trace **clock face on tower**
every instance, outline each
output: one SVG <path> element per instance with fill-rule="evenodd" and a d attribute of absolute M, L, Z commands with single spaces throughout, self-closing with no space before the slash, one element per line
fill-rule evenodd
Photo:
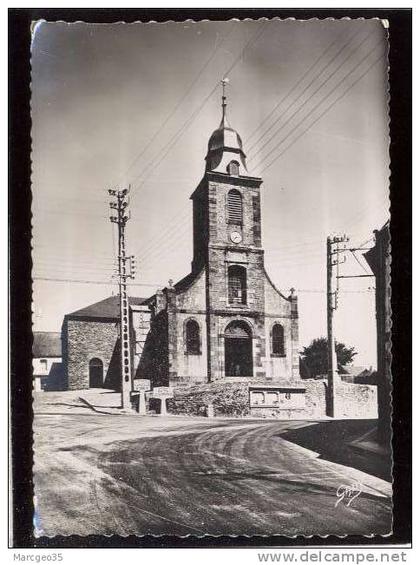
<path fill-rule="evenodd" d="M 242 241 L 242 236 L 239 231 L 234 231 L 230 233 L 230 238 L 233 243 L 238 244 Z"/>

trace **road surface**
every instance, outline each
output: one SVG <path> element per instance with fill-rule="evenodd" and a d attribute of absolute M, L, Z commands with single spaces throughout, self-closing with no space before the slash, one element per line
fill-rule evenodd
<path fill-rule="evenodd" d="M 309 424 L 304 422 L 201 419 L 173 417 L 166 418 L 95 414 L 81 409 L 79 414 L 36 414 L 35 419 L 35 464 L 34 469 L 36 504 L 35 524 L 38 535 L 98 535 L 161 534 L 187 536 L 220 535 L 270 535 L 385 534 L 391 530 L 391 487 L 388 482 L 348 467 L 317 458 L 317 454 L 283 438 L 282 434 Z"/>

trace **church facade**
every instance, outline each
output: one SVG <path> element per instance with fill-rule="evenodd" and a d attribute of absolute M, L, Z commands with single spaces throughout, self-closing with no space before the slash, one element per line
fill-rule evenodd
<path fill-rule="evenodd" d="M 210 136 L 204 176 L 191 197 L 193 205 L 193 256 L 191 273 L 177 284 L 156 294 L 152 303 L 153 323 L 158 324 L 166 338 L 163 349 L 166 361 L 161 368 L 161 384 L 172 385 L 240 377 L 269 381 L 294 380 L 299 377 L 297 297 L 293 293 L 286 297 L 278 291 L 265 271 L 261 234 L 261 179 L 249 175 L 246 166 L 246 159 L 239 134 L 227 123 L 225 100 L 223 100 L 223 115 L 219 128 Z"/>
<path fill-rule="evenodd" d="M 191 272 L 175 285 L 164 288 L 148 299 L 133 300 L 131 305 L 134 385 L 138 379 L 149 379 L 154 386 L 188 386 L 199 383 L 245 380 L 263 382 L 291 383 L 299 379 L 298 304 L 293 289 L 287 297 L 277 289 L 266 273 L 262 243 L 261 192 L 262 179 L 250 175 L 247 170 L 246 159 L 240 136 L 229 124 L 226 117 L 226 102 L 223 96 L 221 123 L 209 139 L 204 176 L 191 196 L 193 211 L 193 255 Z M 68 327 L 72 320 L 70 314 L 66 323 L 65 347 L 67 358 L 69 388 L 88 388 L 89 382 L 88 369 L 89 359 L 80 356 L 76 345 L 69 337 Z M 108 331 L 111 340 L 109 358 L 114 354 L 118 331 Z M 76 342 L 86 348 L 83 325 L 78 325 L 81 335 Z M 71 369 L 71 358 L 78 359 L 78 370 Z M 88 352 L 99 362 L 99 356 L 90 347 Z M 89 326 L 88 308 L 82 321 Z M 86 367 L 84 378 L 80 378 L 80 367 Z M 115 318 L 107 318 L 104 323 L 115 324 Z M 119 379 L 107 378 L 112 383 Z"/>

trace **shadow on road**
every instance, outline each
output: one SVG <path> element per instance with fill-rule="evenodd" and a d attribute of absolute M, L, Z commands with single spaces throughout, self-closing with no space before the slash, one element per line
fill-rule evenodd
<path fill-rule="evenodd" d="M 311 424 L 279 434 L 282 438 L 318 453 L 320 458 L 348 466 L 378 477 L 387 481 L 391 481 L 391 457 L 390 450 L 382 450 L 375 452 L 356 449 L 351 443 L 376 428 L 376 422 L 371 420 L 338 420 Z"/>

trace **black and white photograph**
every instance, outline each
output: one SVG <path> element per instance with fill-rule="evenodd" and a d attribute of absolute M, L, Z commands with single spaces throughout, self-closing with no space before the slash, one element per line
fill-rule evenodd
<path fill-rule="evenodd" d="M 200 538 L 207 536 L 390 536 L 393 531 L 393 491 L 391 431 L 392 361 L 389 112 L 389 21 L 379 18 L 272 18 L 98 23 L 37 20 L 31 27 L 32 352 L 34 536 L 172 536 Z"/>

